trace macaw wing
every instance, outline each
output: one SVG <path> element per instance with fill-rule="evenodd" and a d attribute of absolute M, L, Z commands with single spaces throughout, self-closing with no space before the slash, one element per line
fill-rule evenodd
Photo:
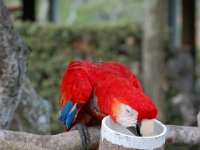
<path fill-rule="evenodd" d="M 132 85 L 136 88 L 142 91 L 143 91 L 143 89 L 139 81 L 135 75 L 125 66 L 119 63 L 113 62 L 106 62 L 101 66 L 108 68 L 109 68 L 115 71 L 116 72 L 120 73 L 120 75 L 127 79 L 131 82 L 132 82 Z"/>
<path fill-rule="evenodd" d="M 70 63 L 62 79 L 60 89 L 60 100 L 59 104 L 60 104 L 59 118 L 60 122 L 61 122 L 66 125 L 67 129 L 69 129 L 71 127 L 72 123 L 76 121 L 76 118 L 78 114 L 82 108 L 86 103 L 89 99 L 91 94 L 92 88 L 92 86 L 89 80 L 89 78 L 87 72 L 84 67 L 81 66 L 81 62 L 79 63 L 75 62 L 71 62 L 73 63 Z"/>

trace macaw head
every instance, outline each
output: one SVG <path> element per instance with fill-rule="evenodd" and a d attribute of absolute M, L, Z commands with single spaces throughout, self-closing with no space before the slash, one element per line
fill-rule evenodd
<path fill-rule="evenodd" d="M 119 98 L 115 98 L 113 101 L 111 117 L 112 117 L 114 121 L 121 125 L 125 127 L 138 136 L 149 136 L 153 135 L 154 127 L 154 123 L 153 119 L 155 119 L 157 115 L 157 109 L 152 100 L 141 91 L 136 89 L 134 89 L 131 93 L 131 95 L 128 91 L 125 96 Z"/>

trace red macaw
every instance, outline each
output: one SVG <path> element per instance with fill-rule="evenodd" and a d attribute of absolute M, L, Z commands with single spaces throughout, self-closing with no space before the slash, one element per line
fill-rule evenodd
<path fill-rule="evenodd" d="M 113 120 L 119 124 L 127 128 L 132 126 L 136 127 L 137 123 L 141 121 L 141 133 L 138 132 L 138 135 L 150 135 L 153 129 L 153 120 L 157 115 L 157 109 L 152 101 L 144 92 L 141 85 L 136 77 L 128 68 L 121 64 L 114 62 L 103 62 L 95 63 L 88 61 L 72 61 L 69 65 L 64 74 L 61 82 L 60 91 L 60 99 L 59 104 L 60 106 L 59 119 L 62 123 L 66 125 L 67 130 L 74 126 L 77 122 L 81 122 L 85 124 L 90 124 L 94 122 L 93 120 L 99 120 L 99 123 L 105 115 L 110 115 Z M 148 130 L 145 129 L 149 126 Z"/>

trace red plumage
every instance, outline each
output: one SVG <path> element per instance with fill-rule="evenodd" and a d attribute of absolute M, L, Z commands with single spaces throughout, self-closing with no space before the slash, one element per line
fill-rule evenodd
<path fill-rule="evenodd" d="M 156 117 L 157 113 L 156 107 L 150 98 L 146 96 L 137 78 L 132 73 L 128 68 L 121 64 L 114 62 L 107 62 L 95 63 L 87 61 L 72 61 L 69 65 L 66 71 L 63 76 L 61 83 L 60 92 L 60 110 L 69 101 L 71 101 L 76 104 L 77 104 L 78 110 L 72 125 L 78 121 L 81 121 L 85 123 L 91 123 L 91 120 L 100 120 L 106 115 L 110 115 L 115 121 L 118 111 L 118 105 L 123 103 L 128 105 L 132 108 L 138 112 L 138 116 L 137 120 L 139 121 L 143 119 L 152 119 Z"/>

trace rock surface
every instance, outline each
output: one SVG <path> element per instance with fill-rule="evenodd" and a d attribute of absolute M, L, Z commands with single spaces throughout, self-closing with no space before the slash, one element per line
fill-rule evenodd
<path fill-rule="evenodd" d="M 26 79 L 20 102 L 15 114 L 13 120 L 11 124 L 11 130 L 19 131 L 23 131 L 31 133 L 35 133 L 46 134 L 50 133 L 50 110 L 51 108 L 48 102 L 37 94 L 31 86 L 30 81 L 27 79 Z"/>

